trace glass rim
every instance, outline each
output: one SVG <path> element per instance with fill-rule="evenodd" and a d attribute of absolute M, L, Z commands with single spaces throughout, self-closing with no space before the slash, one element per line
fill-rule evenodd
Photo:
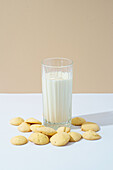
<path fill-rule="evenodd" d="M 68 67 L 73 65 L 73 61 L 70 59 L 62 57 L 53 57 L 51 58 L 47 58 L 43 59 L 41 63 L 42 65 L 42 66 L 54 68 L 61 68 Z M 59 60 L 63 59 L 71 62 L 69 63 L 71 64 L 69 64 L 62 66 L 55 66 L 44 64 L 44 61 L 49 60 L 53 60 L 54 59 L 61 59 Z"/>

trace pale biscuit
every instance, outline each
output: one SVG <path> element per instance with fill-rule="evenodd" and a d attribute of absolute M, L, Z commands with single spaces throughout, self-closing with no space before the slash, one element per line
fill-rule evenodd
<path fill-rule="evenodd" d="M 68 133 L 64 132 L 60 132 L 54 135 L 50 138 L 50 141 L 52 145 L 60 146 L 64 146 L 65 145 L 69 142 L 70 138 L 70 135 Z"/>
<path fill-rule="evenodd" d="M 28 119 L 27 119 L 24 121 L 30 124 L 42 124 L 40 121 L 34 118 L 30 118 Z"/>
<path fill-rule="evenodd" d="M 97 133 L 95 131 L 89 130 L 90 131 L 85 131 L 87 132 L 83 133 L 83 135 L 82 135 L 84 139 L 89 140 L 97 140 L 101 138 L 101 136 Z"/>
<path fill-rule="evenodd" d="M 76 132 L 70 132 L 68 133 L 70 136 L 70 142 L 75 142 L 79 141 L 82 137 L 81 134 L 80 134 Z"/>
<path fill-rule="evenodd" d="M 81 129 L 82 131 L 86 131 L 90 130 L 95 131 L 99 131 L 100 128 L 99 127 L 96 123 L 90 122 L 86 122 L 82 124 Z"/>
<path fill-rule="evenodd" d="M 52 136 L 57 133 L 53 128 L 47 127 L 39 127 L 41 128 L 37 128 L 37 132 L 43 133 L 44 134 L 48 136 Z"/>
<path fill-rule="evenodd" d="M 44 145 L 49 143 L 49 139 L 48 136 L 45 135 L 41 133 L 37 132 L 38 133 L 33 133 L 29 136 L 28 140 L 38 145 Z"/>
<path fill-rule="evenodd" d="M 18 126 L 18 130 L 22 132 L 30 132 L 31 131 L 30 126 L 28 123 L 24 122 L 22 123 Z"/>
<path fill-rule="evenodd" d="M 10 120 L 10 124 L 13 125 L 17 126 L 21 124 L 23 121 L 24 123 L 24 119 L 20 117 L 15 117 L 17 118 L 14 118 Z"/>
<path fill-rule="evenodd" d="M 10 141 L 13 145 L 23 145 L 27 143 L 28 141 L 26 138 L 26 137 L 20 135 L 18 136 L 13 137 Z"/>
<path fill-rule="evenodd" d="M 44 127 L 43 125 L 35 124 L 34 124 L 30 126 L 31 131 L 36 132 L 37 132 L 37 128 Z"/>
<path fill-rule="evenodd" d="M 71 122 L 72 125 L 79 126 L 83 124 L 85 121 L 86 123 L 86 120 L 80 117 L 76 117 L 72 119 Z"/>
<path fill-rule="evenodd" d="M 57 130 L 57 132 L 66 132 L 66 133 L 70 132 L 70 128 L 68 127 L 59 127 Z"/>

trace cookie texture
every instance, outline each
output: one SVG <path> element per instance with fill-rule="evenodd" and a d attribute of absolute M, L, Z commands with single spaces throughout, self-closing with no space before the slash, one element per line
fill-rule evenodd
<path fill-rule="evenodd" d="M 57 133 L 53 128 L 47 127 L 39 127 L 38 129 L 37 127 L 37 132 L 39 132 L 44 134 L 48 136 L 52 136 Z"/>
<path fill-rule="evenodd" d="M 28 119 L 27 119 L 24 121 L 30 124 L 42 124 L 40 121 L 34 118 L 30 118 Z"/>
<path fill-rule="evenodd" d="M 70 128 L 68 127 L 59 127 L 57 130 L 57 132 L 66 132 L 66 133 L 70 132 Z"/>
<path fill-rule="evenodd" d="M 85 131 L 87 132 L 83 133 L 83 135 L 82 135 L 84 139 L 89 140 L 97 140 L 101 138 L 101 136 L 97 133 L 95 131 L 89 130 L 90 131 Z"/>
<path fill-rule="evenodd" d="M 34 124 L 30 126 L 31 131 L 36 132 L 37 132 L 37 128 L 44 127 L 43 125 L 38 124 Z"/>
<path fill-rule="evenodd" d="M 10 124 L 13 125 L 17 126 L 21 124 L 23 121 L 24 123 L 24 119 L 20 117 L 15 117 L 17 118 L 14 118 L 10 120 Z"/>
<path fill-rule="evenodd" d="M 45 135 L 41 133 L 37 132 L 38 133 L 33 133 L 29 136 L 28 140 L 38 145 L 44 145 L 49 143 L 49 139 L 48 136 Z"/>
<path fill-rule="evenodd" d="M 90 130 L 95 131 L 95 132 L 100 130 L 99 126 L 95 123 L 91 122 L 86 122 L 82 124 L 81 129 L 82 131 L 86 131 Z"/>
<path fill-rule="evenodd" d="M 26 137 L 19 135 L 20 136 L 16 136 L 12 138 L 10 142 L 14 145 L 23 145 L 27 143 L 28 141 Z"/>
<path fill-rule="evenodd" d="M 31 131 L 30 126 L 28 123 L 24 122 L 22 123 L 18 126 L 18 130 L 22 132 L 30 132 Z"/>
<path fill-rule="evenodd" d="M 69 141 L 70 139 L 70 135 L 68 133 L 64 132 L 60 132 L 56 134 L 51 137 L 50 140 L 51 144 L 57 146 L 62 146 L 66 145 Z"/>
<path fill-rule="evenodd" d="M 75 142 L 79 141 L 82 137 L 82 135 L 76 132 L 71 132 L 67 133 L 70 135 L 70 142 Z"/>
<path fill-rule="evenodd" d="M 85 121 L 86 123 L 86 120 L 80 117 L 76 117 L 71 120 L 71 124 L 77 126 L 81 126 Z"/>

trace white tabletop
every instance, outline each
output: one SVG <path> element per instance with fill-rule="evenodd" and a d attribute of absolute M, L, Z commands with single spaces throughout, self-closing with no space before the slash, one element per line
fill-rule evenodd
<path fill-rule="evenodd" d="M 70 169 L 77 170 L 113 170 L 113 94 L 73 94 L 73 116 L 80 116 L 84 117 L 88 121 L 92 121 L 98 123 L 101 127 L 99 133 L 102 137 L 102 139 L 95 141 L 90 141 L 83 139 L 78 142 L 74 143 L 69 143 L 65 146 L 61 147 L 52 146 L 51 143 L 41 146 L 29 142 L 25 145 L 19 146 L 15 146 L 10 143 L 10 139 L 14 136 L 19 135 L 25 135 L 27 138 L 31 133 L 22 133 L 18 131 L 16 126 L 9 125 L 9 120 L 14 117 L 20 116 L 26 119 L 30 117 L 34 117 L 40 120 L 42 119 L 42 94 L 0 94 L 0 120 L 1 118 L 0 127 L 0 170 L 45 170 L 43 169 L 50 170 L 61 170 L 65 169 L 66 170 Z M 74 127 L 73 131 L 79 132 L 82 134 L 79 127 Z"/>

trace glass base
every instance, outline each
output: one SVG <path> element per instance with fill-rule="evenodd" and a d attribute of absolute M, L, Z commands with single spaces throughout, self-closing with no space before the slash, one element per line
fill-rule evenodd
<path fill-rule="evenodd" d="M 43 120 L 43 122 L 44 126 L 54 128 L 55 130 L 60 127 L 64 126 L 69 127 L 71 126 L 71 120 L 70 120 L 66 122 L 58 123 L 52 123 L 48 122 L 45 120 Z"/>

